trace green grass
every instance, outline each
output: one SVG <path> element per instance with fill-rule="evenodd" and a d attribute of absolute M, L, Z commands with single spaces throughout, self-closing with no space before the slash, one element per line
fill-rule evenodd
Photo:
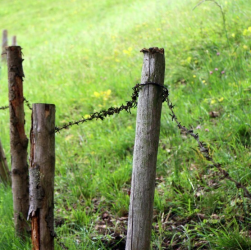
<path fill-rule="evenodd" d="M 89 1 L 72 0 L 63 2 L 58 0 L 30 1 L 1 1 L 0 13 L 1 29 L 8 29 L 10 35 L 17 35 L 17 42 L 23 49 L 25 79 L 24 84 L 24 95 L 32 103 L 54 103 L 56 107 L 56 122 L 58 126 L 100 110 L 119 105 L 130 99 L 132 88 L 141 79 L 142 56 L 141 49 L 156 46 L 165 48 L 166 66 L 165 84 L 169 87 L 171 101 L 175 106 L 174 110 L 180 122 L 187 127 L 192 127 L 209 146 L 214 159 L 236 180 L 247 186 L 250 191 L 251 169 L 250 139 L 251 131 L 250 101 L 251 41 L 250 4 L 248 0 L 230 1 L 219 0 L 226 18 L 225 31 L 221 11 L 213 1 L 207 1 L 193 10 L 199 0 L 155 1 L 146 0 L 126 1 L 109 0 Z M 113 249 L 116 235 L 125 235 L 126 222 L 118 219 L 127 216 L 129 204 L 129 194 L 135 131 L 136 109 L 130 114 L 124 112 L 101 121 L 93 121 L 56 133 L 55 228 L 61 242 L 70 249 Z M 220 178 L 198 152 L 196 141 L 179 133 L 176 125 L 171 120 L 167 106 L 163 104 L 160 142 L 158 158 L 152 239 L 152 249 L 247 249 L 251 249 L 250 236 L 250 223 L 251 203 L 232 182 Z M 29 243 L 21 243 L 14 235 L 11 189 L 0 186 L 0 249 L 30 249 Z M 8 111 L 0 111 L 0 137 L 10 164 L 9 141 L 9 122 Z M 0 106 L 8 104 L 7 66 L 2 64 L 0 75 Z M 114 226 L 102 231 L 102 216 L 104 212 L 109 212 Z M 26 129 L 29 136 L 31 112 L 26 108 Z M 217 112 L 218 116 L 214 118 L 209 116 L 212 111 Z M 56 242 L 56 250 L 63 246 Z"/>

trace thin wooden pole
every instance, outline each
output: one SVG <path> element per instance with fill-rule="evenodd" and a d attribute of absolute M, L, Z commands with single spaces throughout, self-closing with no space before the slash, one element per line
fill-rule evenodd
<path fill-rule="evenodd" d="M 26 219 L 28 213 L 29 201 L 28 171 L 27 154 L 28 140 L 26 136 L 24 127 L 25 123 L 24 115 L 23 80 L 24 75 L 22 65 L 22 56 L 21 47 L 17 46 L 11 46 L 6 48 L 7 52 L 8 80 L 9 86 L 9 101 L 10 123 L 10 139 L 11 161 L 11 167 L 12 187 L 13 197 L 14 219 L 16 234 L 24 239 L 27 231 L 29 231 L 29 226 Z"/>
<path fill-rule="evenodd" d="M 11 184 L 11 179 L 9 174 L 9 170 L 6 158 L 2 145 L 1 140 L 0 141 L 0 178 L 4 184 L 6 186 Z"/>
<path fill-rule="evenodd" d="M 13 36 L 12 39 L 12 46 L 17 46 L 17 40 L 16 36 Z"/>
<path fill-rule="evenodd" d="M 132 180 L 131 189 L 130 202 L 126 250 L 149 250 L 150 248 L 153 207 L 155 184 L 156 170 L 156 166 L 160 128 L 160 124 L 162 101 L 161 95 L 162 91 L 161 87 L 152 84 L 144 86 L 139 95 L 136 126 L 136 135 L 134 148 Z M 164 54 L 164 49 L 151 48 L 149 49 L 143 49 L 144 59 L 142 72 L 141 83 L 153 82 L 163 86 L 164 82 L 165 63 Z"/>
<path fill-rule="evenodd" d="M 32 111 L 32 125 L 30 137 L 31 148 L 30 179 L 30 206 L 28 216 L 31 220 L 32 228 L 32 234 L 31 232 L 33 250 L 54 250 L 54 239 L 55 235 L 54 230 L 54 186 L 55 164 L 55 105 L 51 104 L 33 104 Z"/>
<path fill-rule="evenodd" d="M 6 52 L 6 48 L 8 45 L 8 34 L 7 30 L 3 30 L 2 35 L 2 52 L 1 57 L 3 62 L 6 62 L 6 57 L 7 59 Z"/>

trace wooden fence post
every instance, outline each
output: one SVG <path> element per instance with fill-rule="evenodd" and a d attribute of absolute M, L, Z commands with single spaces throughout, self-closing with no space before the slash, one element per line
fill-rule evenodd
<path fill-rule="evenodd" d="M 55 105 L 51 104 L 33 104 L 32 111 L 32 125 L 30 137 L 31 148 L 30 178 L 30 206 L 28 216 L 31 220 L 32 228 L 32 234 L 31 232 L 33 250 L 54 250 L 54 239 L 55 235 L 54 230 L 54 185 L 55 163 Z"/>
<path fill-rule="evenodd" d="M 6 158 L 1 142 L 1 139 L 0 141 L 0 178 L 1 180 L 4 184 L 6 186 L 11 184 L 11 180 L 10 178 L 8 166 Z"/>
<path fill-rule="evenodd" d="M 6 52 L 6 48 L 8 45 L 8 34 L 7 30 L 3 30 L 2 35 L 2 52 L 1 57 L 3 62 L 6 62 L 6 57 L 7 59 Z"/>
<path fill-rule="evenodd" d="M 156 171 L 156 165 L 159 139 L 162 102 L 162 96 L 161 98 L 162 88 L 152 84 L 143 86 L 143 87 L 139 94 L 136 127 L 136 135 L 134 148 L 132 182 L 131 187 L 130 203 L 127 235 L 126 250 L 150 250 L 152 220 Z M 164 49 L 151 48 L 149 49 L 143 49 L 144 59 L 142 72 L 141 83 L 145 83 L 150 82 L 162 85 L 164 84 L 164 76 L 165 68 Z"/>
<path fill-rule="evenodd" d="M 16 36 L 13 36 L 12 39 L 12 46 L 17 46 L 17 41 Z"/>
<path fill-rule="evenodd" d="M 22 58 L 21 47 L 17 46 L 7 47 L 7 57 L 9 92 L 9 101 L 10 123 L 10 139 L 11 161 L 11 172 L 12 184 L 13 200 L 14 216 L 15 230 L 17 235 L 24 239 L 27 231 L 29 230 L 29 225 L 26 220 L 29 206 L 29 194 L 28 171 L 27 154 L 28 140 L 26 136 L 24 127 L 25 123 L 24 115 L 23 80 L 24 75 L 22 65 Z"/>

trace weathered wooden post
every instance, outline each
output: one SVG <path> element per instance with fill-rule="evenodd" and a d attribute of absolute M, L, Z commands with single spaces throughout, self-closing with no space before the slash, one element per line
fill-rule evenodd
<path fill-rule="evenodd" d="M 6 48 L 8 45 L 8 34 L 7 30 L 3 30 L 2 35 L 2 52 L 1 57 L 3 62 L 6 62 L 6 57 L 7 59 L 6 52 Z"/>
<path fill-rule="evenodd" d="M 9 101 L 10 123 L 10 139 L 11 161 L 11 172 L 12 184 L 13 200 L 14 216 L 15 230 L 17 235 L 25 239 L 26 232 L 29 230 L 29 225 L 26 220 L 29 206 L 29 194 L 28 171 L 27 154 L 28 140 L 25 134 L 25 127 L 24 129 L 25 121 L 24 116 L 23 79 L 24 75 L 22 65 L 22 58 L 21 47 L 17 46 L 11 46 L 6 48 L 7 54 L 7 59 L 9 91 Z"/>
<path fill-rule="evenodd" d="M 16 36 L 13 36 L 12 39 L 12 46 L 17 46 L 17 41 Z"/>
<path fill-rule="evenodd" d="M 162 87 L 150 84 L 144 86 L 140 92 L 138 102 L 136 129 L 136 134 L 133 159 L 133 168 L 131 189 L 129 215 L 126 248 L 126 250 L 149 250 L 150 248 L 153 207 L 155 185 L 156 169 L 157 156 L 159 139 L 162 102 L 162 96 L 161 98 Z M 165 61 L 164 56 L 164 50 L 157 48 L 152 48 L 148 49 L 143 49 L 144 59 L 142 72 L 141 83 L 156 83 L 160 85 L 164 84 Z"/>
<path fill-rule="evenodd" d="M 1 139 L 0 141 L 0 178 L 1 180 L 4 184 L 6 186 L 11 184 L 11 180 L 10 178 L 8 166 L 6 158 L 1 142 Z"/>
<path fill-rule="evenodd" d="M 54 185 L 55 163 L 55 105 L 51 104 L 33 104 L 32 111 L 32 126 L 30 136 L 31 149 L 30 175 L 30 206 L 28 216 L 31 220 L 32 228 L 32 234 L 31 232 L 33 250 L 54 250 L 54 239 L 55 235 L 54 230 Z"/>

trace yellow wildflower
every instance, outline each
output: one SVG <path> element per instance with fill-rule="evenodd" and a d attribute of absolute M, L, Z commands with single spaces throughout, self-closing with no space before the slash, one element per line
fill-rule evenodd
<path fill-rule="evenodd" d="M 100 93 L 96 92 L 94 92 L 94 96 L 97 97 L 101 96 L 100 95 Z"/>
<path fill-rule="evenodd" d="M 187 62 L 188 64 L 192 62 L 191 61 L 192 57 L 188 57 L 187 60 Z"/>

